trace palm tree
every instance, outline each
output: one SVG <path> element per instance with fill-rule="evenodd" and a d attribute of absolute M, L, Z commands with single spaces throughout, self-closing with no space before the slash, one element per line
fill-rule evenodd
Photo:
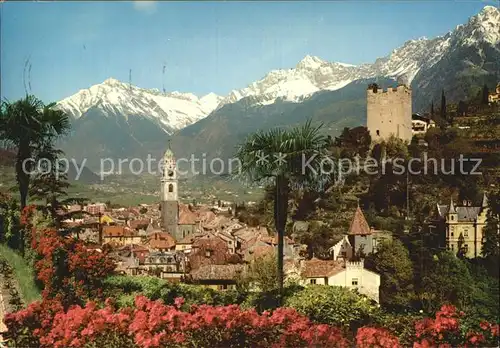
<path fill-rule="evenodd" d="M 238 149 L 237 156 L 241 163 L 239 175 L 246 177 L 255 182 L 270 182 L 274 187 L 274 217 L 275 227 L 278 234 L 278 284 L 281 297 L 283 289 L 283 262 L 284 234 L 288 213 L 288 196 L 292 184 L 297 184 L 301 186 L 315 185 L 327 179 L 329 175 L 322 175 L 320 170 L 321 162 L 326 154 L 329 143 L 328 137 L 321 133 L 322 126 L 313 126 L 309 120 L 305 125 L 294 128 L 290 130 L 274 129 L 267 131 L 261 131 L 251 135 L 246 140 Z"/>
<path fill-rule="evenodd" d="M 16 177 L 19 188 L 21 208 L 26 207 L 30 180 L 30 174 L 34 167 L 34 163 L 28 160 L 34 158 L 38 150 L 50 148 L 57 137 L 67 134 L 70 128 L 70 124 L 68 116 L 60 110 L 54 110 L 55 102 L 45 106 L 41 100 L 31 95 L 12 103 L 7 101 L 3 102 L 0 108 L 0 138 L 10 144 L 17 148 L 16 163 Z"/>
<path fill-rule="evenodd" d="M 70 128 L 70 124 L 68 116 L 61 111 L 54 109 L 55 103 L 46 105 L 40 100 L 34 96 L 30 95 L 22 99 L 15 102 L 3 101 L 0 107 L 0 139 L 13 146 L 17 149 L 15 169 L 20 197 L 21 210 L 27 205 L 27 201 L 30 184 L 31 174 L 36 167 L 34 160 L 40 157 L 40 153 L 52 147 L 57 138 L 66 134 Z M 21 253 L 24 253 L 24 238 L 22 230 L 20 236 L 20 243 Z"/>

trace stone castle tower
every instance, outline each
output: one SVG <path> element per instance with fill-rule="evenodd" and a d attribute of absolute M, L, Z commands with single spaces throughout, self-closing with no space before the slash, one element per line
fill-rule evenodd
<path fill-rule="evenodd" d="M 373 142 L 377 142 L 389 138 L 391 134 L 401 139 L 409 142 L 412 138 L 412 93 L 411 88 L 405 85 L 399 85 L 395 88 L 389 88 L 385 91 L 375 85 L 370 85 L 367 90 L 367 127 Z"/>
<path fill-rule="evenodd" d="M 169 144 L 169 146 L 164 155 L 163 162 L 161 184 L 161 215 L 162 227 L 173 236 L 177 236 L 177 232 L 179 216 L 178 189 L 178 184 L 176 162 L 174 155 Z"/>

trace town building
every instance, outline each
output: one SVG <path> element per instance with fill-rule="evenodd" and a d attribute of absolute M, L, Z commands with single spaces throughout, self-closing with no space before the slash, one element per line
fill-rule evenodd
<path fill-rule="evenodd" d="M 405 85 L 399 85 L 395 88 L 389 88 L 386 90 L 381 89 L 377 84 L 370 84 L 367 90 L 367 127 L 373 142 L 380 142 L 394 136 L 408 142 L 412 140 L 412 92 L 411 88 Z"/>
<path fill-rule="evenodd" d="M 358 205 L 353 218 L 351 222 L 350 227 L 348 233 L 348 238 L 351 245 L 353 249 L 353 255 L 366 254 L 372 253 L 374 250 L 374 242 L 373 237 L 372 230 L 369 226 L 365 218 L 363 213 Z"/>
<path fill-rule="evenodd" d="M 173 251 L 168 252 L 152 252 L 144 258 L 144 262 L 139 265 L 139 270 L 144 274 L 154 275 L 173 282 L 180 282 L 185 275 L 186 271 L 186 259 L 184 254 Z"/>
<path fill-rule="evenodd" d="M 236 289 L 237 281 L 239 277 L 243 276 L 246 271 L 246 266 L 242 264 L 226 264 L 218 265 L 211 264 L 205 265 L 190 273 L 190 281 L 196 284 L 203 285 L 210 288 L 218 290 L 232 290 Z"/>
<path fill-rule="evenodd" d="M 495 103 L 499 103 L 500 101 L 500 82 L 499 82 L 496 87 L 495 92 L 489 93 L 488 98 L 488 102 L 491 104 Z"/>
<path fill-rule="evenodd" d="M 89 204 L 84 207 L 84 211 L 88 212 L 89 214 L 96 215 L 100 213 L 103 214 L 106 210 L 106 204 L 97 202 L 98 203 Z"/>
<path fill-rule="evenodd" d="M 321 285 L 338 286 L 350 289 L 355 290 L 373 300 L 379 302 L 380 275 L 368 270 L 364 266 L 364 261 L 351 262 L 344 260 L 322 260 L 314 258 L 310 260 L 302 261 L 300 267 L 302 281 L 300 282 L 304 285 L 313 285 L 317 284 Z"/>
<path fill-rule="evenodd" d="M 163 162 L 161 184 L 161 201 L 160 205 L 161 209 L 161 220 L 162 228 L 172 235 L 176 240 L 180 240 L 191 234 L 196 233 L 196 217 L 190 210 L 188 206 L 180 205 L 178 198 L 178 181 L 176 160 L 170 146 L 169 146 L 164 155 Z"/>
<path fill-rule="evenodd" d="M 430 128 L 434 128 L 436 125 L 434 121 L 429 118 L 428 118 L 417 113 L 412 115 L 412 134 L 414 135 L 425 134 Z"/>
<path fill-rule="evenodd" d="M 137 231 L 131 229 L 126 226 L 111 225 L 109 226 L 103 226 L 102 231 L 103 243 L 115 247 L 128 245 L 135 244 L 142 244 L 142 238 Z"/>
<path fill-rule="evenodd" d="M 463 201 L 461 205 L 456 205 L 452 198 L 449 204 L 441 205 L 437 204 L 437 218 L 434 225 L 430 227 L 438 229 L 438 234 L 442 236 L 445 243 L 446 248 L 456 253 L 461 249 L 465 257 L 472 258 L 480 256 L 484 237 L 483 230 L 486 225 L 487 214 L 489 209 L 487 196 L 484 193 L 482 202 L 480 206 L 473 206 L 470 201 Z"/>

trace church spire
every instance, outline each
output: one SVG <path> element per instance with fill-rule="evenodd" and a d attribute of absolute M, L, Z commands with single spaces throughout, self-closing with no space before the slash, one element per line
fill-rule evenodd
<path fill-rule="evenodd" d="M 165 150 L 164 158 L 167 159 L 174 159 L 174 154 L 171 148 L 171 140 L 169 137 L 168 144 L 166 152 Z"/>
<path fill-rule="evenodd" d="M 456 213 L 456 209 L 454 205 L 453 199 L 451 196 L 450 200 L 450 204 L 449 213 Z"/>
<path fill-rule="evenodd" d="M 481 207 L 484 208 L 488 207 L 488 199 L 486 193 L 487 192 L 484 192 L 483 197 L 482 203 Z"/>

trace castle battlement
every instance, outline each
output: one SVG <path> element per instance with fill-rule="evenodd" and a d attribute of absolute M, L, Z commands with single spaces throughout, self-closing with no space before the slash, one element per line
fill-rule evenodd
<path fill-rule="evenodd" d="M 409 86 L 402 84 L 392 88 L 384 89 L 375 84 L 370 84 L 367 90 L 367 127 L 370 133 L 373 143 L 388 139 L 391 135 L 408 142 L 412 140 L 412 125 L 411 121 L 412 109 L 412 91 Z"/>
<path fill-rule="evenodd" d="M 396 87 L 390 87 L 386 89 L 380 88 L 375 89 L 371 87 L 367 87 L 367 92 L 368 94 L 377 95 L 389 94 L 394 93 L 407 92 L 407 93 L 411 92 L 411 87 L 404 85 L 399 85 Z"/>
<path fill-rule="evenodd" d="M 364 267 L 364 262 L 363 260 L 361 261 L 346 261 L 346 269 L 363 269 Z"/>

